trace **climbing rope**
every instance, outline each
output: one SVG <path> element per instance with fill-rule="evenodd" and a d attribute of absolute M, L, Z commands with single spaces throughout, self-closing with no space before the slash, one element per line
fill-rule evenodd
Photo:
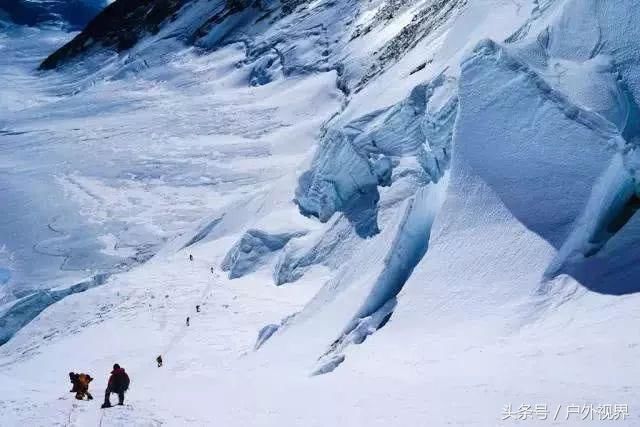
<path fill-rule="evenodd" d="M 168 343 L 162 352 L 160 353 L 163 357 L 169 353 L 175 346 L 186 334 L 188 326 L 184 323 L 183 326 L 178 330 L 174 336 Z M 219 277 L 218 272 L 213 273 L 213 278 L 201 293 L 199 301 L 200 301 L 199 305 L 204 305 L 207 303 L 212 292 L 213 286 L 218 283 Z"/>

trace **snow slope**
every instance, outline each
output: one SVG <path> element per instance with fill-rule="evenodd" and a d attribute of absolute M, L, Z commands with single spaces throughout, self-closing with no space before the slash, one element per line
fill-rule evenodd
<path fill-rule="evenodd" d="M 120 49 L 100 39 L 62 56 L 57 71 L 33 75 L 5 64 L 17 92 L 32 93 L 32 105 L 21 107 L 16 94 L 3 107 L 3 146 L 25 146 L 23 151 L 2 150 L 2 162 L 23 193 L 31 194 L 40 222 L 19 213 L 3 232 L 6 289 L 32 288 L 36 270 L 15 268 L 17 262 L 45 263 L 45 255 L 25 249 L 34 244 L 60 248 L 76 271 L 110 274 L 100 285 L 66 295 L 48 307 L 8 298 L 0 325 L 9 340 L 0 348 L 1 388 L 9 398 L 0 402 L 0 414 L 7 425 L 292 425 L 318 426 L 335 425 L 601 425 L 606 405 L 617 405 L 617 425 L 639 424 L 637 392 L 639 250 L 637 114 L 640 57 L 635 46 L 639 10 L 631 0 L 429 1 L 421 2 L 297 2 L 242 4 L 191 2 L 133 45 Z M 64 387 L 68 370 L 87 371 L 98 379 L 91 385 L 98 397 L 112 363 L 122 363 L 133 379 L 126 406 L 100 412 L 98 402 L 75 402 Z M 81 218 L 57 245 L 27 233 L 6 240 L 13 230 L 46 223 L 55 213 L 71 212 Z M 46 296 L 67 290 L 69 277 L 57 265 L 40 270 Z M 505 406 L 545 405 L 520 422 L 505 412 Z M 63 195 L 54 206 L 38 197 L 38 191 Z M 14 165 L 39 169 L 28 175 L 34 184 L 24 186 L 25 173 Z M 166 364 L 158 369 L 153 359 L 160 353 Z"/>
<path fill-rule="evenodd" d="M 8 60 L 4 69 L 17 75 L 14 87 L 8 87 L 2 118 L 3 199 L 9 215 L 1 226 L 6 263 L 12 278 L 0 288 L 0 301 L 8 303 L 54 287 L 67 287 L 96 274 L 121 271 L 149 258 L 166 240 L 196 228 L 204 217 L 225 211 L 225 206 L 255 198 L 268 190 L 264 185 L 290 175 L 302 160 L 322 122 L 339 108 L 341 94 L 336 88 L 334 71 L 254 89 L 246 84 L 250 70 L 235 67 L 245 56 L 241 45 L 232 45 L 205 58 L 197 57 L 190 48 L 183 48 L 172 63 L 145 78 L 129 79 L 87 77 L 78 84 L 70 75 L 31 76 Z M 8 52 L 21 35 L 48 37 L 45 30 L 25 29 L 6 36 Z M 0 321 L 21 324 L 33 318 L 36 313 L 0 315 Z M 3 323 L 1 342 L 17 330 Z M 311 105 L 301 98 L 300 92 L 317 100 Z M 277 101 L 280 95 L 305 103 Z M 87 89 L 73 94 L 77 84 L 91 86 Z M 24 60 L 26 66 L 36 66 L 37 62 Z M 18 43 L 17 52 L 25 52 Z M 22 103 L 25 97 L 32 105 Z"/>

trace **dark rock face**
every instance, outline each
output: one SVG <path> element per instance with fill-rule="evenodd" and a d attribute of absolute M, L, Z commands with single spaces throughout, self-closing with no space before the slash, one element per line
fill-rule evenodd
<path fill-rule="evenodd" d="M 164 26 L 177 18 L 179 14 L 198 3 L 199 14 L 194 14 L 188 25 L 178 29 L 172 35 L 188 45 L 194 45 L 201 49 L 208 50 L 219 41 L 215 36 L 217 27 L 229 19 L 238 19 L 224 28 L 232 28 L 236 25 L 247 27 L 273 14 L 274 19 L 285 16 L 310 0 L 284 0 L 273 5 L 260 0 L 225 0 L 221 1 L 207 0 L 118 0 L 108 6 L 90 22 L 79 35 L 45 59 L 39 67 L 43 70 L 55 69 L 84 54 L 96 49 L 109 49 L 115 52 L 120 52 L 130 49 L 146 36 L 157 34 Z M 256 79 L 256 84 L 264 84 L 269 76 L 261 76 L 265 79 Z M 241 15 L 251 9 L 257 13 Z M 214 42 L 208 37 L 213 33 Z M 279 10 L 280 14 L 273 13 Z"/>
<path fill-rule="evenodd" d="M 75 0 L 45 0 L 39 1 L 17 0 L 0 0 L 0 11 L 4 11 L 8 16 L 12 22 L 21 25 L 26 25 L 33 26 L 43 24 L 60 24 L 68 26 L 71 29 L 80 29 L 88 22 L 99 13 L 102 8 L 106 5 L 106 0 L 97 1 Z"/>
<path fill-rule="evenodd" d="M 111 48 L 119 52 L 130 48 L 135 45 L 144 34 L 154 34 L 158 32 L 163 22 L 173 16 L 188 0 L 118 0 L 105 8 L 99 15 L 95 17 L 79 35 L 45 59 L 39 67 L 44 70 L 53 69 L 70 59 L 96 46 Z"/>

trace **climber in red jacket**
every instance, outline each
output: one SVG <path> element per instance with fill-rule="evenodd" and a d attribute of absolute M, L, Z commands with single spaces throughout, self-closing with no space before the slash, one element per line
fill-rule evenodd
<path fill-rule="evenodd" d="M 118 363 L 114 364 L 105 394 L 105 400 L 101 408 L 107 408 L 111 407 L 110 398 L 110 393 L 116 393 L 118 396 L 118 405 L 124 405 L 124 393 L 128 390 L 130 382 L 129 377 L 123 368 L 121 368 Z"/>

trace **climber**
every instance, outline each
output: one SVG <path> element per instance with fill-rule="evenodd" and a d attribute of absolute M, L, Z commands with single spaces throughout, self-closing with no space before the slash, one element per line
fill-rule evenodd
<path fill-rule="evenodd" d="M 107 408 L 111 407 L 110 398 L 110 393 L 116 393 L 118 396 L 118 405 L 124 405 L 124 397 L 125 391 L 127 391 L 129 387 L 130 381 L 129 377 L 125 371 L 118 363 L 113 365 L 113 369 L 111 373 L 105 393 L 105 400 L 101 408 Z"/>
<path fill-rule="evenodd" d="M 190 317 L 187 317 L 186 320 L 186 326 L 189 326 L 190 324 Z"/>
<path fill-rule="evenodd" d="M 214 272 L 214 268 L 212 267 L 211 266 L 210 270 L 213 275 Z"/>
<path fill-rule="evenodd" d="M 158 367 L 162 367 L 163 361 L 162 357 L 160 354 L 156 359 L 158 366 Z"/>
<path fill-rule="evenodd" d="M 77 393 L 78 391 L 78 376 L 80 375 L 73 372 L 69 372 L 69 375 L 70 381 L 72 384 L 72 389 L 69 391 L 72 393 Z"/>
<path fill-rule="evenodd" d="M 198 312 L 199 314 L 200 310 L 200 305 L 196 305 L 196 312 Z"/>
<path fill-rule="evenodd" d="M 93 400 L 93 397 L 89 391 L 89 383 L 94 379 L 90 375 L 82 373 L 78 375 L 76 385 L 77 383 L 77 390 L 75 398 L 79 400 L 83 400 L 86 394 L 88 400 Z"/>
<path fill-rule="evenodd" d="M 189 260 L 192 261 L 194 260 L 194 258 L 192 254 L 189 255 Z"/>

